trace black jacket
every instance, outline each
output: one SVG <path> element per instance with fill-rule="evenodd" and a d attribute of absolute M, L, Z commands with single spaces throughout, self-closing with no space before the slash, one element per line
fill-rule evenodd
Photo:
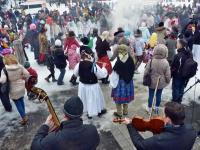
<path fill-rule="evenodd" d="M 97 52 L 98 58 L 103 58 L 101 57 L 107 56 L 107 51 L 111 51 L 111 49 L 109 43 L 105 40 L 103 41 L 99 41 L 96 46 L 96 50 Z"/>
<path fill-rule="evenodd" d="M 31 146 L 31 150 L 95 150 L 98 145 L 100 141 L 100 140 L 96 127 L 92 125 L 83 125 L 83 122 L 80 120 L 73 120 L 69 121 L 65 121 L 61 123 L 61 128 L 59 131 L 50 133 L 48 135 L 48 131 L 49 127 L 46 125 L 42 125 L 38 131 L 34 138 Z"/>
<path fill-rule="evenodd" d="M 193 44 L 198 45 L 200 45 L 200 37 L 199 39 L 200 35 L 200 31 L 199 30 L 195 31 L 195 32 L 193 36 Z"/>
<path fill-rule="evenodd" d="M 46 64 L 48 68 L 54 68 L 54 62 L 53 53 L 49 52 L 46 56 Z"/>
<path fill-rule="evenodd" d="M 3 61 L 3 57 L 1 56 L 0 56 L 0 75 L 2 70 L 5 66 Z"/>
<path fill-rule="evenodd" d="M 163 133 L 155 135 L 149 138 L 145 139 L 140 135 L 132 125 L 132 124 L 127 125 L 127 126 L 131 139 L 137 150 L 191 150 L 194 144 L 196 137 L 197 134 L 196 133 L 191 126 L 187 126 L 183 125 L 179 127 L 174 127 L 170 126 L 165 128 Z"/>
<path fill-rule="evenodd" d="M 126 62 L 124 64 L 118 57 L 117 60 L 113 68 L 114 72 L 115 70 L 116 72 L 119 76 L 120 81 L 121 80 L 123 80 L 128 84 L 129 84 L 133 77 L 134 76 L 135 66 L 132 58 L 129 56 Z"/>
<path fill-rule="evenodd" d="M 182 75 L 182 69 L 185 62 L 189 57 L 192 57 L 191 51 L 188 50 L 184 48 L 180 49 L 178 49 L 177 52 L 178 52 L 174 57 L 174 59 L 171 65 L 171 73 L 173 78 L 176 78 L 183 79 L 181 73 Z"/>
<path fill-rule="evenodd" d="M 64 50 L 63 52 L 62 48 L 56 48 L 56 49 L 53 55 L 54 59 L 54 63 L 56 67 L 56 68 L 61 69 L 67 68 L 66 67 L 67 65 L 66 60 L 67 58 L 64 54 Z"/>

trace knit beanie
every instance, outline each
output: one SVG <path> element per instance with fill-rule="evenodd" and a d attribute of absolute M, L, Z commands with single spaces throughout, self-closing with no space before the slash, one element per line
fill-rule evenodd
<path fill-rule="evenodd" d="M 35 30 L 36 28 L 36 26 L 33 22 L 30 26 L 30 30 Z"/>
<path fill-rule="evenodd" d="M 89 39 L 87 37 L 83 37 L 82 39 L 81 37 L 81 41 L 84 45 L 88 45 L 89 43 Z"/>
<path fill-rule="evenodd" d="M 62 46 L 62 44 L 61 40 L 57 39 L 55 42 L 55 46 Z"/>
<path fill-rule="evenodd" d="M 83 113 L 83 104 L 81 100 L 78 96 L 74 96 L 72 97 L 66 101 L 64 105 L 64 109 L 63 111 L 65 115 L 71 119 L 75 119 L 80 118 Z"/>
<path fill-rule="evenodd" d="M 27 60 L 24 64 L 24 68 L 27 68 L 25 69 L 30 68 L 30 64 Z"/>

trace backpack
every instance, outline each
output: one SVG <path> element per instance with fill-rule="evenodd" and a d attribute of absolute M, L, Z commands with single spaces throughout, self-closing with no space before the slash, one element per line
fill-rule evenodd
<path fill-rule="evenodd" d="M 189 57 L 189 59 L 188 57 L 184 63 L 182 70 L 182 77 L 187 79 L 191 78 L 196 75 L 198 68 L 197 70 L 198 66 L 198 63 L 195 61 L 194 60 L 192 57 Z"/>
<path fill-rule="evenodd" d="M 0 88 L 0 92 L 3 93 L 9 93 L 10 88 L 8 76 L 7 70 L 4 68 L 3 69 L 5 76 L 6 74 L 7 81 L 5 83 L 1 84 Z"/>

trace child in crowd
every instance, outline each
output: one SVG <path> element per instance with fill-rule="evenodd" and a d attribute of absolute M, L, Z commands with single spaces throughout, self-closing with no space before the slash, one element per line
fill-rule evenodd
<path fill-rule="evenodd" d="M 77 50 L 77 46 L 76 45 L 72 45 L 70 49 L 69 50 L 68 54 L 69 68 L 70 70 L 74 70 L 75 66 L 79 63 L 81 58 L 80 59 L 80 54 L 78 54 L 76 50 Z M 72 75 L 71 80 L 70 78 L 70 82 L 74 85 L 75 85 L 79 84 L 75 81 L 77 80 L 76 76 Z"/>
<path fill-rule="evenodd" d="M 26 82 L 25 85 L 27 91 L 27 95 L 29 100 L 34 99 L 34 95 L 31 91 L 31 88 L 35 86 L 37 84 L 38 80 L 38 75 L 36 71 L 36 70 L 31 67 L 29 62 L 27 60 L 24 64 L 24 68 L 29 72 L 30 76 Z"/>
<path fill-rule="evenodd" d="M 143 39 L 142 38 L 142 33 L 139 29 L 137 30 L 136 30 L 134 34 L 135 38 L 135 40 L 133 46 L 133 47 L 135 51 L 136 61 L 135 65 L 136 64 L 135 68 L 135 72 L 138 73 L 139 73 L 138 70 L 138 69 L 141 64 L 143 60 L 143 52 L 145 47 L 145 43 Z"/>
<path fill-rule="evenodd" d="M 72 45 L 70 49 L 69 50 L 68 54 L 69 68 L 71 70 L 73 70 L 75 67 L 80 61 L 80 56 L 77 52 L 76 49 L 77 51 L 77 46 L 76 45 Z"/>
<path fill-rule="evenodd" d="M 50 47 L 49 48 L 46 58 L 46 62 L 47 68 L 50 72 L 50 74 L 44 79 L 48 82 L 50 82 L 50 78 L 52 78 L 52 82 L 57 82 L 57 80 L 55 78 L 55 72 L 54 68 L 55 68 L 54 62 L 53 53 Z"/>

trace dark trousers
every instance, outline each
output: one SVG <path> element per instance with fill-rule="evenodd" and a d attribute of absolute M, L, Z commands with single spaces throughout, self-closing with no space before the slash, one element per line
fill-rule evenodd
<path fill-rule="evenodd" d="M 47 77 L 50 78 L 52 77 L 52 79 L 55 79 L 55 72 L 54 67 L 52 67 L 48 70 L 50 71 L 50 75 Z"/>
<path fill-rule="evenodd" d="M 155 91 L 155 89 L 150 89 L 149 87 L 149 94 L 148 103 L 148 107 L 151 108 L 152 106 L 154 93 Z M 156 95 L 156 107 L 159 107 L 161 102 L 161 98 L 163 89 L 158 89 Z"/>
<path fill-rule="evenodd" d="M 5 110 L 7 111 L 11 111 L 12 110 L 12 106 L 10 102 L 9 95 L 8 93 L 1 93 L 0 91 L 0 98 Z"/>
<path fill-rule="evenodd" d="M 184 94 L 185 82 L 187 82 L 183 79 L 173 78 L 172 83 L 172 101 L 180 103 L 182 102 L 183 92 Z"/>
<path fill-rule="evenodd" d="M 60 74 L 57 82 L 58 84 L 62 84 L 63 82 L 63 81 L 65 74 L 66 71 L 65 68 L 61 68 L 63 69 L 58 69 L 60 70 Z"/>

